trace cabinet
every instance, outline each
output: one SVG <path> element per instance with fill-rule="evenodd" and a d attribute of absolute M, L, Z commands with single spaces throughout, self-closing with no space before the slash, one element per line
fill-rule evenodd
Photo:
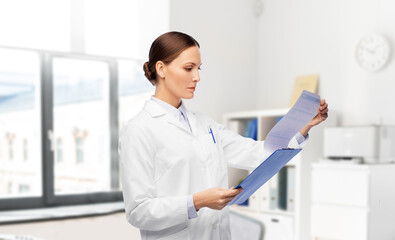
<path fill-rule="evenodd" d="M 317 159 L 322 150 L 321 144 L 316 145 L 309 142 L 309 148 L 305 148 L 281 170 L 287 169 L 286 178 L 277 174 L 257 191 L 254 195 L 250 197 L 248 206 L 239 206 L 235 205 L 231 206 L 231 210 L 255 218 L 263 223 L 265 231 L 265 240 L 304 240 L 309 238 L 310 232 L 310 224 L 311 178 L 311 165 L 313 158 Z M 279 119 L 287 113 L 288 109 L 273 109 L 271 110 L 264 110 L 228 113 L 224 115 L 223 122 L 225 126 L 243 136 L 248 122 L 257 119 L 257 140 L 264 140 L 266 136 Z M 244 179 L 250 172 L 243 170 L 228 168 L 229 186 L 237 186 L 240 180 Z M 287 193 L 285 208 L 281 199 L 274 199 L 279 195 L 272 191 L 286 191 Z M 322 129 L 316 129 L 314 134 L 317 139 L 321 139 L 321 135 L 316 133 L 322 132 Z M 282 189 L 278 184 L 282 181 L 286 181 L 287 189 Z"/>
<path fill-rule="evenodd" d="M 346 240 L 386 240 L 395 239 L 395 230 L 393 226 L 395 222 L 395 164 L 366 165 L 358 164 L 330 163 L 314 163 L 312 169 L 312 226 L 311 230 L 313 239 L 317 240 L 321 239 Z"/>

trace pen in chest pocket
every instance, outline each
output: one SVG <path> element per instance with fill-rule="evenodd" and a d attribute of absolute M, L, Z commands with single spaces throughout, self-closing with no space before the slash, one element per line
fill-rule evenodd
<path fill-rule="evenodd" d="M 210 126 L 209 127 L 209 132 L 212 136 L 214 144 L 215 143 L 216 143 L 214 135 L 212 130 Z"/>

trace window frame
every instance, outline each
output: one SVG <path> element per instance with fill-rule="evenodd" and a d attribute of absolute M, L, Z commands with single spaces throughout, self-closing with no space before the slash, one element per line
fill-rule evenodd
<path fill-rule="evenodd" d="M 56 139 L 52 139 L 53 125 L 53 77 L 52 75 L 53 67 L 52 63 L 54 58 L 62 58 L 88 60 L 103 62 L 109 65 L 109 104 L 110 158 L 110 183 L 111 189 L 120 188 L 119 174 L 120 176 L 118 157 L 118 110 L 119 112 L 118 103 L 119 98 L 118 93 L 118 66 L 117 61 L 125 58 L 66 53 L 35 50 L 22 48 L 6 47 L 1 48 L 30 51 L 36 52 L 39 56 L 40 68 L 40 96 L 41 114 L 42 170 L 41 174 L 42 182 L 42 195 L 38 197 L 15 197 L 0 199 L 0 211 L 11 210 L 39 208 L 74 205 L 124 201 L 121 190 L 76 194 L 55 195 L 54 183 L 55 179 L 54 172 L 55 150 L 50 144 L 56 144 Z M 136 59 L 125 59 L 128 60 L 136 61 Z"/>

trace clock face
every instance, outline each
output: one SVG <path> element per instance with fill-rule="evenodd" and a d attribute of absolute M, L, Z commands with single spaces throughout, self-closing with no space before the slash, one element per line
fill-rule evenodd
<path fill-rule="evenodd" d="M 358 44 L 356 50 L 356 59 L 360 66 L 365 69 L 369 71 L 376 71 L 380 69 L 385 66 L 388 61 L 390 57 L 390 46 L 388 41 L 383 37 L 379 35 L 371 35 L 362 39 Z"/>

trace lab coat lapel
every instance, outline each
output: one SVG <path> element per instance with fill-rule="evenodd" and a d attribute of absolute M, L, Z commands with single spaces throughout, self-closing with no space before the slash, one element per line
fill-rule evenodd
<path fill-rule="evenodd" d="M 188 110 L 186 110 L 186 112 L 188 119 L 193 135 L 197 136 L 197 126 L 196 117 L 195 113 L 191 112 Z"/>
<path fill-rule="evenodd" d="M 189 133 L 190 133 L 189 129 L 186 128 L 179 120 L 174 118 L 175 117 L 170 116 L 170 114 L 166 114 L 165 119 L 166 117 L 167 122 L 176 126 L 188 132 Z"/>
<path fill-rule="evenodd" d="M 155 118 L 157 117 L 161 117 L 165 120 L 170 124 L 174 125 L 189 133 L 192 133 L 178 120 L 171 116 L 170 115 L 167 111 L 160 106 L 154 101 L 152 100 L 148 100 L 145 105 L 144 108 L 151 116 Z M 193 132 L 196 132 L 196 127 L 194 131 L 192 125 L 192 124 L 190 121 L 191 126 Z M 191 121 L 189 118 L 191 114 L 190 115 L 188 110 L 187 112 L 189 122 L 190 120 Z M 195 118 L 193 121 L 195 122 Z"/>

